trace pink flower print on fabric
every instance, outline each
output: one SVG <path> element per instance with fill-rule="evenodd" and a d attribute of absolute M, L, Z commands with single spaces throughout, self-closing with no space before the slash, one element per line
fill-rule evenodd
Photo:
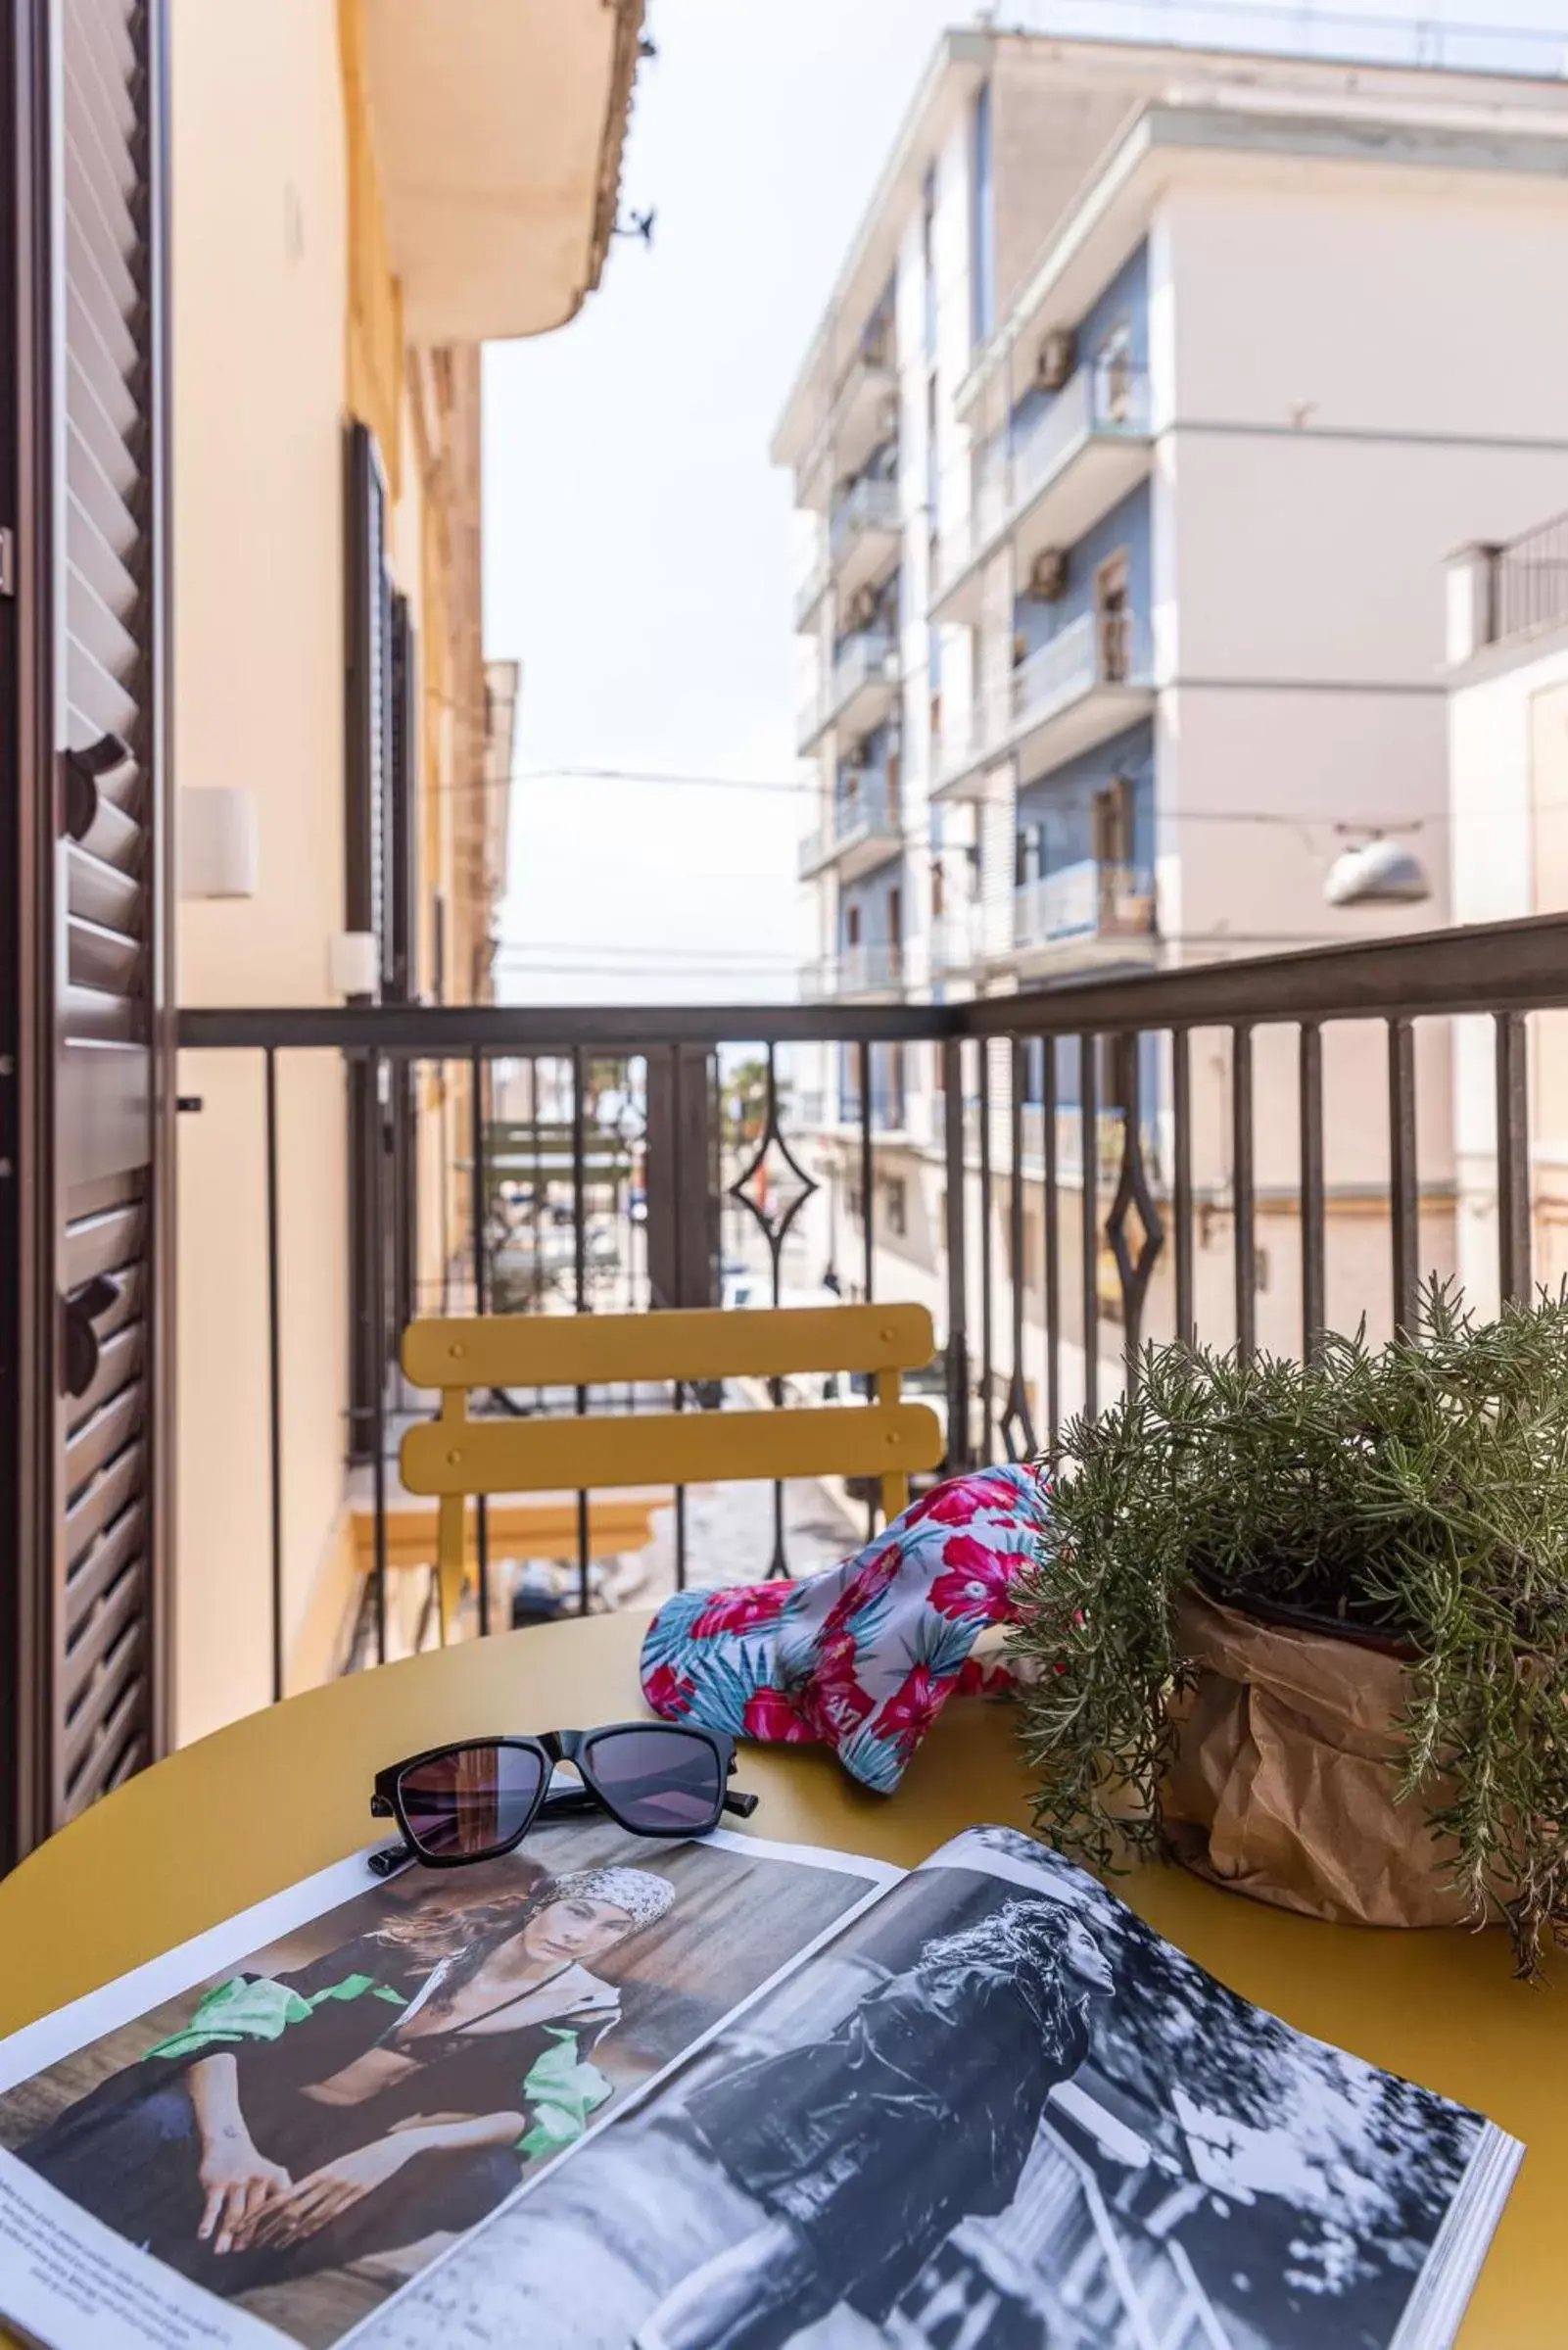
<path fill-rule="evenodd" d="M 800 1717 L 788 1697 L 782 1691 L 764 1687 L 755 1690 L 745 1703 L 739 1734 L 763 1743 L 814 1743 L 814 1734 Z"/>
<path fill-rule="evenodd" d="M 691 1630 L 692 1638 L 706 1639 L 729 1633 L 742 1633 L 776 1618 L 788 1607 L 796 1587 L 784 1580 L 767 1584 L 730 1588 L 709 1597 Z"/>
<path fill-rule="evenodd" d="M 955 1617 L 974 1615 L 984 1624 L 1009 1621 L 1012 1611 L 1009 1588 L 1027 1563 L 1026 1555 L 1014 1551 L 995 1551 L 968 1534 L 956 1534 L 947 1541 L 942 1553 L 944 1571 L 933 1580 L 930 1593 L 931 1605 L 944 1615 Z"/>
<path fill-rule="evenodd" d="M 868 1786 L 890 1791 L 950 1694 L 1008 1687 L 1005 1665 L 984 1674 L 970 1655 L 982 1630 L 1011 1619 L 1013 1583 L 1027 1560 L 1049 1553 L 1049 1480 L 1033 1467 L 1015 1464 L 949 1481 L 919 1502 L 858 1553 L 812 1579 L 676 1594 L 657 1613 L 642 1647 L 643 1687 L 651 1706 L 668 1718 L 687 1716 L 739 1737 L 786 1743 L 826 1742 L 851 1774 Z"/>

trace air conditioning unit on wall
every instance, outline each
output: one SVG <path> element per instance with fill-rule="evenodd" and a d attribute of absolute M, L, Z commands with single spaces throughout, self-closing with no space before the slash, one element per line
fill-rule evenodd
<path fill-rule="evenodd" d="M 1061 328 L 1047 332 L 1040 345 L 1036 364 L 1036 389 L 1046 393 L 1058 393 L 1073 374 L 1076 362 L 1076 336 L 1072 329 Z"/>

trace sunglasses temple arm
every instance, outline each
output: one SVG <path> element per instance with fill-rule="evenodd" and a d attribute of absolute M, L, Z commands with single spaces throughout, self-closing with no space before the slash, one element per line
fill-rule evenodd
<path fill-rule="evenodd" d="M 740 1791 L 726 1791 L 723 1800 L 723 1809 L 742 1818 L 749 1818 L 756 1810 L 759 1799 L 757 1796 Z"/>
<path fill-rule="evenodd" d="M 385 1879 L 416 1857 L 414 1850 L 406 1842 L 400 1838 L 372 1852 L 368 1857 L 368 1867 L 377 1878 Z"/>

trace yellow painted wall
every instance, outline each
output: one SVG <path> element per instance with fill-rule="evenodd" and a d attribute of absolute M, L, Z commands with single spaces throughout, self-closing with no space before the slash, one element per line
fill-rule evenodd
<path fill-rule="evenodd" d="M 407 354 L 387 243 L 362 67 L 363 0 L 277 0 L 247 10 L 172 0 L 174 718 L 179 783 L 243 788 L 258 809 L 261 880 L 252 899 L 178 905 L 178 989 L 184 1005 L 297 1005 L 329 1001 L 329 940 L 344 925 L 344 425 L 357 415 L 376 432 L 393 499 L 389 543 L 393 574 L 413 604 L 423 696 L 421 761 L 428 798 L 418 985 L 433 982 L 431 894 L 449 898 L 450 995 L 462 998 L 456 946 L 484 933 L 488 910 L 463 903 L 467 875 L 450 788 L 459 762 L 473 764 L 479 672 L 477 363 L 473 354 Z M 175 1737 L 184 1742 L 269 1699 L 272 1677 L 262 1070 L 260 1054 L 185 1053 L 180 1088 L 205 1104 L 180 1127 Z M 347 1535 L 347 1157 L 342 1065 L 335 1056 L 292 1052 L 279 1059 L 285 1651 L 292 1687 L 327 1671 L 353 1583 Z M 439 1271 L 439 1137 L 424 1140 L 424 1274 Z"/>
<path fill-rule="evenodd" d="M 261 10 L 172 0 L 174 712 L 176 768 L 182 786 L 237 785 L 255 795 L 260 827 L 260 889 L 251 900 L 178 905 L 179 990 L 185 1004 L 298 1004 L 327 1000 L 327 940 L 343 924 L 343 480 L 348 208 L 342 89 L 334 0 L 271 0 Z M 185 1741 L 267 1700 L 271 1691 L 261 1069 L 253 1055 L 185 1054 L 180 1085 L 206 1105 L 180 1128 L 175 1737 Z M 341 1515 L 346 1318 L 342 1077 L 335 1061 L 291 1055 L 280 1066 L 286 1607 L 290 1634 L 302 1623 Z"/>

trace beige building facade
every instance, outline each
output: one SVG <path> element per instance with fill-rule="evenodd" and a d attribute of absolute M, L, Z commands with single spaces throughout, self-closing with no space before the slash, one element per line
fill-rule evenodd
<path fill-rule="evenodd" d="M 401 0 L 280 0 L 242 10 L 172 0 L 168 18 L 170 189 L 171 704 L 176 826 L 187 824 L 190 791 L 223 794 L 255 845 L 243 895 L 180 895 L 172 919 L 179 1006 L 298 1007 L 358 997 L 458 1004 L 489 999 L 495 913 L 503 882 L 517 668 L 485 665 L 481 604 L 480 341 L 564 325 L 599 278 L 612 220 L 641 13 L 637 5 L 439 7 Z M 277 1054 L 278 1254 L 282 1363 L 280 1592 L 272 1588 L 264 1070 L 259 1053 L 189 1050 L 179 1055 L 173 1521 L 171 1737 L 179 1743 L 337 1669 L 358 1595 L 351 1461 L 364 1446 L 351 1419 L 356 1141 L 352 1085 L 336 1053 Z M 428 1298 L 455 1242 L 459 1204 L 439 1194 L 468 1116 L 466 1088 L 426 1067 L 407 1077 L 418 1181 L 417 1290 Z M 386 723 L 363 668 L 383 665 L 398 706 Z M 401 1099 L 366 1107 L 373 1151 Z"/>

